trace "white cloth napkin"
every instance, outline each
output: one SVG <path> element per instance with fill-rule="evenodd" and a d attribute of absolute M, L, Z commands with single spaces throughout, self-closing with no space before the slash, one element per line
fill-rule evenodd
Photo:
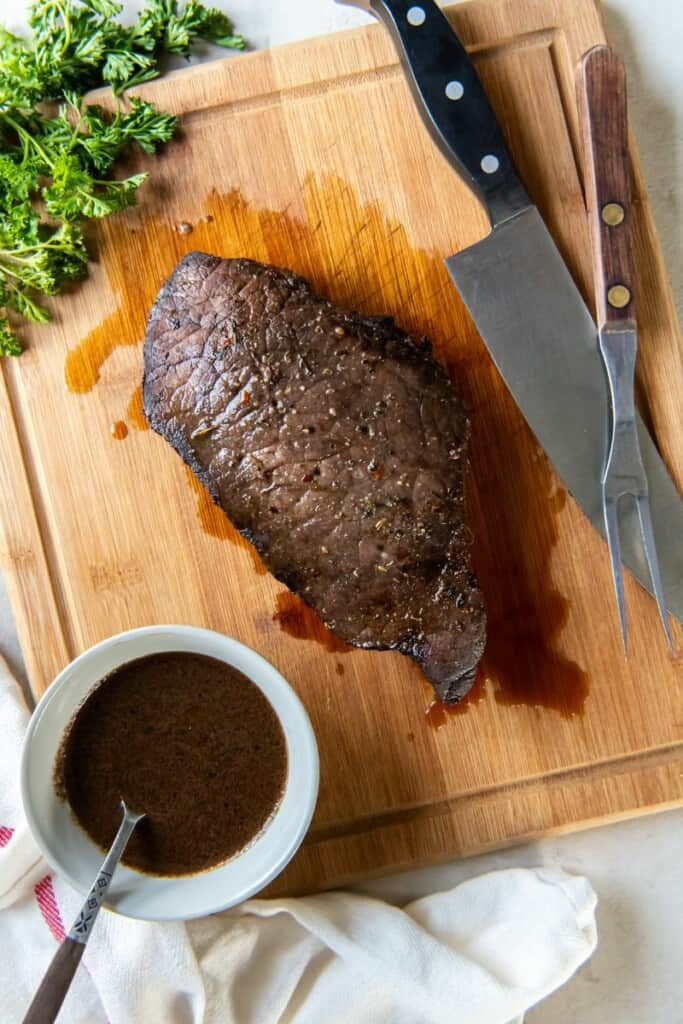
<path fill-rule="evenodd" d="M 229 912 L 186 924 L 142 923 L 103 911 L 58 1020 L 72 1024 L 357 1024 L 507 1024 L 568 979 L 596 948 L 595 896 L 587 880 L 550 869 L 497 871 L 398 908 L 364 896 L 336 893 L 297 899 L 252 900 Z M 0 657 L 0 1020 L 5 1024 L 19 1022 L 60 939 L 69 928 L 83 899 L 58 877 L 51 877 L 29 834 L 21 810 L 18 782 L 20 749 L 28 714 L 18 687 Z"/>

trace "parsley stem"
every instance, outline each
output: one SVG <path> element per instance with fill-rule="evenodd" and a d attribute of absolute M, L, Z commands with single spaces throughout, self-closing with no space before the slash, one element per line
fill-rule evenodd
<path fill-rule="evenodd" d="M 8 114 L 2 113 L 0 116 L 9 126 L 13 128 L 26 147 L 33 147 L 39 154 L 49 168 L 53 168 L 54 164 L 43 147 L 38 142 L 28 131 Z"/>

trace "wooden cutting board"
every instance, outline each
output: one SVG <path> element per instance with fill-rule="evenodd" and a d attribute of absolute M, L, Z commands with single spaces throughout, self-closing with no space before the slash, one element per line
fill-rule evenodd
<path fill-rule="evenodd" d="M 629 660 L 622 657 L 606 549 L 562 487 L 498 377 L 447 275 L 441 258 L 484 237 L 485 215 L 429 140 L 414 109 L 391 43 L 382 27 L 375 26 L 179 72 L 138 91 L 182 116 L 182 133 L 160 156 L 139 161 L 153 174 L 137 209 L 104 223 L 91 238 L 96 261 L 86 282 L 54 304 L 54 323 L 30 332 L 30 350 L 18 360 L 4 360 L 0 406 L 2 557 L 31 682 L 37 696 L 70 658 L 113 632 L 148 623 L 187 622 L 225 631 L 259 650 L 293 682 L 309 711 L 320 743 L 322 776 L 318 810 L 306 844 L 272 891 L 308 890 L 680 803 L 683 797 L 683 693 L 680 662 L 668 658 L 652 599 L 627 575 L 626 592 L 631 627 Z M 270 577 L 162 440 L 144 429 L 138 400 L 145 316 L 160 284 L 182 254 L 193 248 L 285 264 L 311 278 L 323 294 L 368 313 L 391 313 L 405 328 L 432 337 L 436 352 L 459 382 L 474 417 L 469 498 L 475 564 L 489 607 L 489 642 L 475 696 L 454 715 L 425 711 L 431 699 L 419 671 L 401 655 L 350 651 L 328 634 L 303 606 Z M 589 249 L 577 157 L 573 69 L 581 54 L 605 35 L 593 0 L 474 0 L 451 9 L 453 23 L 473 55 L 523 176 L 580 286 L 589 294 Z M 680 339 L 643 186 L 637 174 L 636 237 L 642 318 L 639 377 L 645 413 L 680 487 L 683 454 Z"/>

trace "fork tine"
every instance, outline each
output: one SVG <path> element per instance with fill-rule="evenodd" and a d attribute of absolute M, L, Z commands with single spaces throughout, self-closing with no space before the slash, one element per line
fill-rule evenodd
<path fill-rule="evenodd" d="M 656 599 L 660 617 L 669 647 L 673 654 L 674 649 L 668 622 L 654 537 L 649 502 L 647 495 L 643 495 L 636 498 L 641 530 L 641 536 L 650 573 L 653 588 Z"/>
<path fill-rule="evenodd" d="M 620 622 L 624 652 L 627 653 L 627 629 L 623 583 L 623 573 L 621 561 L 617 501 L 606 497 L 603 493 L 603 510 L 615 592 Z"/>

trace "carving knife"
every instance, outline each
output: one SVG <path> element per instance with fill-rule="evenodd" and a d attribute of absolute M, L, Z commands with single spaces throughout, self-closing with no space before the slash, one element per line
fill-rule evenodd
<path fill-rule="evenodd" d="M 372 13 L 388 26 L 400 54 L 418 110 L 434 141 L 487 210 L 491 232 L 481 241 L 445 260 L 447 268 L 508 388 L 563 481 L 595 528 L 604 536 L 601 478 L 607 447 L 609 406 L 607 385 L 599 351 L 597 328 L 550 234 L 519 177 L 471 60 L 442 11 L 433 0 L 336 0 Z M 641 451 L 650 489 L 650 504 L 666 606 L 677 619 L 683 620 L 683 503 L 643 422 L 637 417 Z M 638 537 L 638 524 L 624 521 L 621 559 L 651 593 L 650 575 Z"/>

